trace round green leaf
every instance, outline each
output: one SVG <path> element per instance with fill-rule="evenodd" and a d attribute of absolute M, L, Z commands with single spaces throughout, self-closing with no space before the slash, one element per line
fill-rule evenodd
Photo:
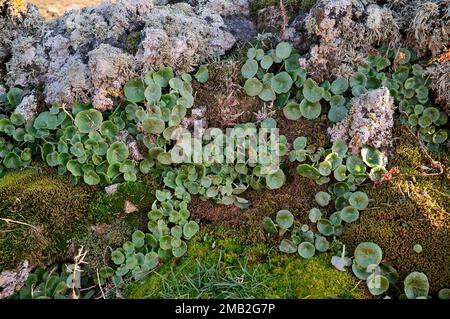
<path fill-rule="evenodd" d="M 283 112 L 286 118 L 290 120 L 296 120 L 300 119 L 302 114 L 301 113 L 299 104 L 294 102 L 290 102 L 283 108 Z"/>
<path fill-rule="evenodd" d="M 279 247 L 280 251 L 286 253 L 291 254 L 296 252 L 297 250 L 297 246 L 291 241 L 287 239 L 283 239 L 280 243 Z"/>
<path fill-rule="evenodd" d="M 372 274 L 367 280 L 367 286 L 371 294 L 376 296 L 380 295 L 384 293 L 388 290 L 389 286 L 389 281 L 385 276 Z"/>
<path fill-rule="evenodd" d="M 246 79 L 249 79 L 255 76 L 258 70 L 258 64 L 256 60 L 252 59 L 248 59 L 243 66 L 242 65 L 241 72 L 242 76 Z"/>
<path fill-rule="evenodd" d="M 290 44 L 286 42 L 280 42 L 276 47 L 275 53 L 278 58 L 283 59 L 283 60 L 288 58 L 290 55 L 292 51 L 292 48 Z"/>
<path fill-rule="evenodd" d="M 383 153 L 377 149 L 371 146 L 366 145 L 362 147 L 361 152 L 361 156 L 365 164 L 370 167 L 383 166 L 384 166 L 384 157 L 385 157 Z"/>
<path fill-rule="evenodd" d="M 147 101 L 148 102 L 151 104 L 155 104 L 160 100 L 162 92 L 161 90 L 161 86 L 159 84 L 153 83 L 151 84 L 149 84 L 145 90 L 144 94 Z"/>
<path fill-rule="evenodd" d="M 320 210 L 321 209 L 316 208 L 312 208 L 309 212 L 308 217 L 311 222 L 315 223 L 322 218 L 322 214 Z"/>
<path fill-rule="evenodd" d="M 345 223 L 350 223 L 355 221 L 358 220 L 359 216 L 359 212 L 355 207 L 351 206 L 346 206 L 348 207 L 344 207 L 340 212 L 340 215 L 343 221 L 347 222 Z"/>
<path fill-rule="evenodd" d="M 404 290 L 406 295 L 408 299 L 416 299 L 419 297 L 427 297 L 429 290 L 429 282 L 427 277 L 424 273 L 420 272 L 412 272 L 405 278 L 404 283 Z"/>
<path fill-rule="evenodd" d="M 331 199 L 331 195 L 325 192 L 321 192 L 323 191 L 316 193 L 315 198 L 316 202 L 321 206 L 324 207 L 328 205 L 330 203 Z"/>
<path fill-rule="evenodd" d="M 302 176 L 315 180 L 318 180 L 321 176 L 320 172 L 315 168 L 312 166 L 308 164 L 300 164 L 296 169 L 297 173 Z"/>
<path fill-rule="evenodd" d="M 189 239 L 193 237 L 199 230 L 199 225 L 194 221 L 190 221 L 184 225 L 183 228 L 183 234 L 186 239 Z"/>
<path fill-rule="evenodd" d="M 289 92 L 291 88 L 293 83 L 292 79 L 288 73 L 284 71 L 283 71 L 271 78 L 271 82 L 273 90 L 278 94 L 285 93 Z"/>
<path fill-rule="evenodd" d="M 160 134 L 164 131 L 165 127 L 165 125 L 164 121 L 158 118 L 154 117 L 152 117 L 145 119 L 142 123 L 143 129 L 144 127 L 145 132 L 152 134 Z"/>
<path fill-rule="evenodd" d="M 339 77 L 332 83 L 330 89 L 333 94 L 338 95 L 342 94 L 347 91 L 349 85 L 348 80 L 346 77 Z"/>
<path fill-rule="evenodd" d="M 93 109 L 89 109 L 89 110 L 82 111 L 77 114 L 75 118 L 75 124 L 81 133 L 87 133 L 95 131 L 99 129 L 101 124 L 102 124 L 103 117 L 101 113 L 97 110 Z"/>
<path fill-rule="evenodd" d="M 303 116 L 308 119 L 315 119 L 319 117 L 321 113 L 322 108 L 320 103 L 318 102 L 311 102 L 304 98 L 300 104 L 300 111 Z"/>
<path fill-rule="evenodd" d="M 318 102 L 323 98 L 324 92 L 324 88 L 317 85 L 317 84 L 313 79 L 309 78 L 310 79 L 307 79 L 303 85 L 303 94 L 304 98 L 313 104 Z"/>
<path fill-rule="evenodd" d="M 284 229 L 288 229 L 293 225 L 294 221 L 294 217 L 290 211 L 286 210 L 281 210 L 277 213 L 276 218 L 276 222 L 278 225 L 280 227 Z"/>
<path fill-rule="evenodd" d="M 266 176 L 266 184 L 269 189 L 278 189 L 282 187 L 285 182 L 286 178 L 284 173 L 280 168 L 278 171 L 272 174 Z"/>
<path fill-rule="evenodd" d="M 110 164 L 120 163 L 124 161 L 128 158 L 129 154 L 128 148 L 127 147 L 123 142 L 119 141 L 118 141 L 114 143 L 108 148 L 107 155 L 107 159 Z"/>
<path fill-rule="evenodd" d="M 248 96 L 256 96 L 260 94 L 263 89 L 263 85 L 258 79 L 254 78 L 250 78 L 245 82 L 244 87 L 244 89 Z"/>
<path fill-rule="evenodd" d="M 367 194 L 363 192 L 359 191 L 357 191 L 350 196 L 349 201 L 350 205 L 351 205 L 357 209 L 359 210 L 363 210 L 367 208 L 369 201 Z"/>
<path fill-rule="evenodd" d="M 142 102 L 145 100 L 145 96 L 144 92 L 145 90 L 142 81 L 139 79 L 132 79 L 125 84 L 124 89 L 124 93 L 126 98 L 131 102 L 137 103 Z"/>
<path fill-rule="evenodd" d="M 373 264 L 377 265 L 381 262 L 383 254 L 381 248 L 377 244 L 370 242 L 362 242 L 356 247 L 354 255 L 356 263 L 361 267 L 367 269 L 368 266 Z"/>
<path fill-rule="evenodd" d="M 325 219 L 320 219 L 317 223 L 317 228 L 321 234 L 325 236 L 329 236 L 333 234 L 334 232 L 333 226 L 329 220 Z"/>
<path fill-rule="evenodd" d="M 315 247 L 312 243 L 305 241 L 306 242 L 302 242 L 298 247 L 298 252 L 300 256 L 306 259 L 313 257 L 315 253 Z"/>

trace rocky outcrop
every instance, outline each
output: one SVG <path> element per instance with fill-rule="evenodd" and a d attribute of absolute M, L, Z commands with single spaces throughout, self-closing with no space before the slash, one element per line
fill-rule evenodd
<path fill-rule="evenodd" d="M 363 95 L 352 100 L 350 109 L 347 116 L 339 123 L 329 128 L 328 132 L 333 142 L 340 139 L 348 142 L 350 152 L 358 155 L 363 145 L 370 145 L 377 148 L 380 148 L 385 151 L 389 150 L 392 146 L 393 139 L 392 134 L 392 130 L 394 126 L 394 121 L 393 117 L 394 111 L 394 102 L 387 88 L 381 88 L 379 89 L 370 91 Z"/>
<path fill-rule="evenodd" d="M 349 76 L 373 48 L 383 44 L 388 44 L 395 47 L 403 46 L 413 48 L 420 57 L 429 55 L 434 56 L 443 51 L 448 44 L 450 33 L 450 0 L 414 0 L 410 1 L 396 0 L 385 1 L 369 0 L 319 0 L 307 15 L 300 13 L 286 30 L 287 38 L 302 52 L 308 51 L 301 59 L 301 64 L 316 80 L 321 81 L 326 79 L 331 80 L 340 76 Z M 305 48 L 304 43 L 309 41 L 309 47 Z"/>
<path fill-rule="evenodd" d="M 208 58 L 222 55 L 236 43 L 236 37 L 232 34 L 240 34 L 232 27 L 252 29 L 251 25 L 243 18 L 248 12 L 248 0 L 221 1 L 217 0 L 200 1 L 194 6 L 184 3 L 165 4 L 169 1 L 135 0 L 120 0 L 116 3 L 104 3 L 95 7 L 69 11 L 63 16 L 44 24 L 35 7 L 30 5 L 18 13 L 10 13 L 11 3 L 1 0 L 0 7 L 6 8 L 0 19 L 0 66 L 6 67 L 7 73 L 5 81 L 8 86 L 19 86 L 23 88 L 33 88 L 40 84 L 44 84 L 45 101 L 50 104 L 55 102 L 64 103 L 69 109 L 75 101 L 93 102 L 95 108 L 102 110 L 112 109 L 117 97 L 123 96 L 121 89 L 126 81 L 136 75 L 165 65 L 173 67 L 179 73 L 192 70 L 194 66 L 204 61 Z M 227 25 L 223 20 L 232 21 Z"/>

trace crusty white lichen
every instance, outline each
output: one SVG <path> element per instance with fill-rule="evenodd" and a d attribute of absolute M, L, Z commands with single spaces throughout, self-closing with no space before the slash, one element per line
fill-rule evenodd
<path fill-rule="evenodd" d="M 19 105 L 15 108 L 14 112 L 17 113 L 21 114 L 24 118 L 25 122 L 26 122 L 30 121 L 36 117 L 38 108 L 36 98 L 34 94 L 31 94 L 24 97 Z"/>
<path fill-rule="evenodd" d="M 69 109 L 75 101 L 88 102 L 92 100 L 94 107 L 102 110 L 111 109 L 114 105 L 114 98 L 122 95 L 121 88 L 125 82 L 136 74 L 156 69 L 164 65 L 172 66 L 178 73 L 192 70 L 194 66 L 211 57 L 222 55 L 235 44 L 236 39 L 227 29 L 220 13 L 227 15 L 233 14 L 248 7 L 248 1 L 241 0 L 227 1 L 205 1 L 202 6 L 193 7 L 186 3 L 180 3 L 164 5 L 165 1 L 139 0 L 120 0 L 114 3 L 105 2 L 95 7 L 69 11 L 63 16 L 47 23 L 36 23 L 28 32 L 14 30 L 20 27 L 28 27 L 32 14 L 34 22 L 36 13 L 29 5 L 28 11 L 18 18 L 0 17 L 0 66 L 6 66 L 7 74 L 5 79 L 8 86 L 18 86 L 31 89 L 40 84 L 44 85 L 45 100 L 48 104 L 57 102 L 65 104 Z M 135 52 L 127 52 L 127 40 L 130 34 L 142 33 L 136 44 Z"/>
<path fill-rule="evenodd" d="M 330 0 L 319 0 L 305 19 L 305 27 L 311 36 L 318 37 L 319 43 L 311 47 L 308 55 L 303 57 L 300 61 L 301 66 L 307 69 L 313 77 L 320 81 L 340 76 L 348 76 L 363 59 L 371 47 L 385 43 L 398 43 L 400 39 L 400 30 L 397 22 L 390 9 L 386 7 L 380 7 L 374 1 Z"/>
<path fill-rule="evenodd" d="M 113 98 L 122 96 L 122 89 L 126 81 L 135 75 L 134 57 L 120 49 L 111 46 L 107 44 L 101 44 L 98 48 L 88 53 L 89 61 L 89 69 L 91 76 L 91 80 L 94 90 L 92 101 L 95 106 L 101 110 L 105 110 L 113 108 L 114 104 Z"/>
<path fill-rule="evenodd" d="M 425 72 L 425 76 L 429 77 L 432 81 L 431 87 L 436 93 L 436 100 L 442 104 L 449 115 L 450 115 L 450 61 L 447 61 L 443 63 L 436 63 L 426 68 Z"/>
<path fill-rule="evenodd" d="M 383 87 L 379 89 L 370 91 L 359 97 L 355 98 L 351 101 L 351 107 L 346 117 L 340 122 L 329 128 L 328 132 L 333 142 L 339 139 L 348 142 L 350 152 L 354 154 L 358 154 L 364 145 L 369 145 L 386 151 L 390 149 L 393 141 L 392 134 L 392 130 L 394 126 L 393 113 L 394 115 L 394 103 L 388 89 Z"/>

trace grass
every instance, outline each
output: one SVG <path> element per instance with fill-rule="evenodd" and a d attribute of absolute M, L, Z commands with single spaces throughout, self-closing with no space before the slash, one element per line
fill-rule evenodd
<path fill-rule="evenodd" d="M 164 264 L 142 282 L 134 282 L 127 285 L 124 289 L 124 295 L 129 298 L 280 298 L 365 298 L 369 297 L 363 285 L 359 286 L 359 281 L 347 272 L 340 272 L 333 268 L 330 262 L 331 254 L 320 254 L 309 260 L 302 259 L 298 254 L 288 255 L 280 253 L 277 248 L 267 243 L 246 243 L 236 232 L 209 225 L 203 228 L 202 232 L 189 242 L 188 254 L 174 264 Z"/>

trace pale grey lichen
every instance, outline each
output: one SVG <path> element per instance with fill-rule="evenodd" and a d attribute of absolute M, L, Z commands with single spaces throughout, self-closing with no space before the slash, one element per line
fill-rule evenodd
<path fill-rule="evenodd" d="M 122 89 L 126 81 L 135 75 L 134 57 L 131 55 L 118 48 L 113 47 L 107 44 L 101 44 L 98 48 L 88 53 L 89 61 L 89 68 L 91 76 L 91 79 L 94 90 L 92 101 L 95 106 L 100 110 L 104 110 L 113 108 L 114 102 L 112 98 L 123 96 Z"/>
<path fill-rule="evenodd" d="M 450 61 L 447 61 L 443 63 L 436 63 L 430 66 L 425 69 L 425 76 L 429 77 L 432 81 L 431 87 L 436 93 L 436 101 L 441 103 L 449 116 L 450 116 Z"/>
<path fill-rule="evenodd" d="M 359 97 L 353 99 L 347 116 L 340 122 L 329 128 L 328 132 L 333 142 L 340 139 L 348 142 L 350 152 L 357 155 L 365 144 L 387 151 L 391 149 L 393 140 L 392 131 L 394 124 L 393 116 L 394 112 L 394 102 L 387 88 L 383 87 L 379 89 L 370 91 Z"/>
<path fill-rule="evenodd" d="M 347 76 L 364 58 L 372 46 L 379 45 L 383 43 L 398 43 L 400 39 L 400 30 L 397 22 L 389 8 L 377 6 L 375 1 L 341 0 L 319 0 L 304 20 L 305 29 L 310 35 L 319 38 L 319 43 L 311 47 L 309 53 L 300 59 L 300 64 L 311 73 L 313 77 L 320 81 L 340 76 Z"/>
<path fill-rule="evenodd" d="M 35 95 L 31 94 L 24 97 L 23 98 L 20 104 L 15 108 L 14 112 L 17 113 L 21 114 L 24 118 L 25 122 L 31 121 L 32 120 L 36 117 L 38 108 Z"/>
<path fill-rule="evenodd" d="M 30 263 L 26 260 L 21 262 L 19 266 L 14 270 L 5 270 L 0 273 L 0 299 L 5 299 L 16 293 L 16 289 L 22 285 L 23 285 L 28 276 L 32 269 L 29 264 Z"/>
<path fill-rule="evenodd" d="M 213 10 L 219 10 L 227 15 L 236 13 L 244 7 L 247 1 L 239 0 L 229 2 L 211 1 L 205 2 L 203 7 L 193 7 L 185 3 L 157 5 L 165 1 L 137 0 L 120 0 L 115 3 L 103 3 L 95 7 L 69 11 L 63 16 L 44 24 L 36 24 L 30 32 L 14 31 L 12 26 L 19 26 L 12 17 L 0 18 L 0 27 L 6 25 L 6 31 L 0 29 L 0 66 L 6 66 L 7 72 L 5 79 L 8 86 L 18 86 L 31 89 L 40 84 L 44 85 L 45 102 L 50 103 L 64 103 L 69 109 L 75 101 L 88 102 L 92 100 L 94 107 L 102 110 L 111 109 L 114 105 L 114 98 L 122 95 L 121 88 L 126 81 L 138 73 L 156 69 L 164 65 L 173 67 L 177 73 L 191 71 L 193 67 L 211 57 L 222 55 L 236 43 L 235 37 L 229 32 L 220 14 Z M 127 37 L 140 32 L 141 36 L 138 40 L 136 54 L 127 51 Z M 20 26 L 29 24 L 27 16 L 24 12 Z M 28 12 L 35 13 L 29 5 Z"/>

